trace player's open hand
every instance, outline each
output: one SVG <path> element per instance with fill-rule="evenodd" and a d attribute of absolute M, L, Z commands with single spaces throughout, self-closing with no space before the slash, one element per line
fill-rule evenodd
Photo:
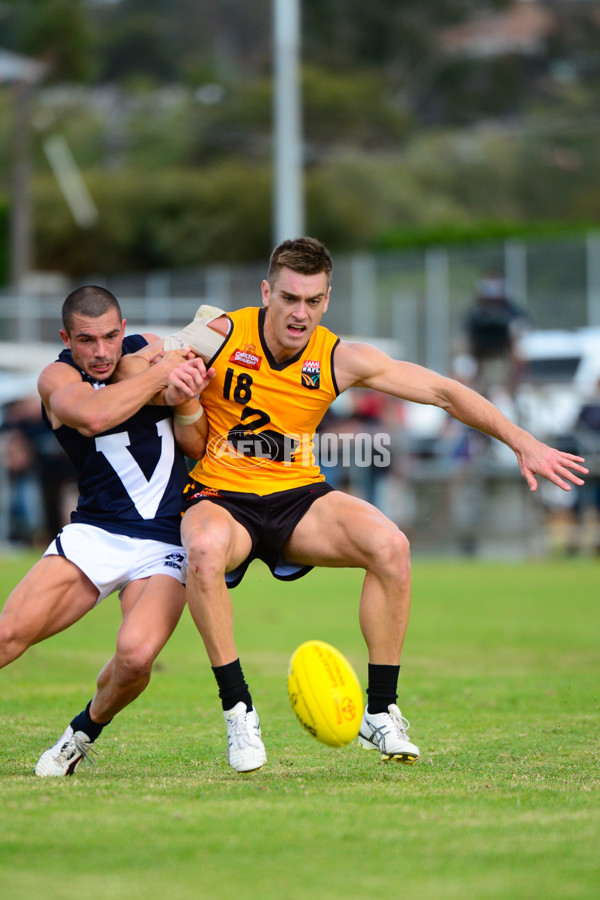
<path fill-rule="evenodd" d="M 537 490 L 537 480 L 535 476 L 541 476 L 566 491 L 570 490 L 572 485 L 579 486 L 585 484 L 579 474 L 584 475 L 588 473 L 588 469 L 583 465 L 585 458 L 552 448 L 529 435 L 528 439 L 522 447 L 515 449 L 522 475 L 526 480 L 532 492 Z"/>

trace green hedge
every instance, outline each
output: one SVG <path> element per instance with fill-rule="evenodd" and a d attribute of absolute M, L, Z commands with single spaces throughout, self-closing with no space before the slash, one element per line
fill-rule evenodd
<path fill-rule="evenodd" d="M 6 286 L 9 278 L 10 228 L 9 206 L 7 200 L 0 197 L 0 285 Z"/>
<path fill-rule="evenodd" d="M 220 165 L 205 171 L 168 171 L 128 170 L 109 175 L 104 173 L 86 173 L 86 182 L 100 213 L 98 224 L 85 232 L 77 227 L 52 178 L 37 179 L 35 192 L 36 228 L 35 242 L 37 265 L 42 268 L 63 271 L 76 276 L 88 274 L 184 267 L 210 262 L 262 258 L 271 248 L 271 192 L 269 171 L 245 169 L 238 165 Z"/>
<path fill-rule="evenodd" d="M 589 231 L 598 229 L 597 223 L 587 222 L 512 222 L 489 219 L 465 224 L 457 224 L 451 223 L 419 228 L 394 229 L 381 234 L 376 243 L 376 248 L 382 250 L 435 246 L 462 243 L 472 243 L 504 240 L 514 238 L 546 238 L 551 239 L 565 235 L 584 234 Z"/>
<path fill-rule="evenodd" d="M 73 277 L 185 267 L 221 262 L 232 263 L 266 258 L 272 248 L 272 173 L 270 165 L 252 165 L 230 160 L 199 168 L 155 169 L 131 168 L 111 173 L 89 169 L 84 177 L 100 213 L 98 224 L 85 232 L 78 228 L 53 177 L 36 177 L 34 193 L 35 261 L 37 268 L 64 272 Z M 444 173 L 437 167 L 410 168 L 390 159 L 366 159 L 349 153 L 333 162 L 306 170 L 306 231 L 321 239 L 336 253 L 363 250 L 384 250 L 465 242 L 499 240 L 526 235 L 551 236 L 594 228 L 586 216 L 576 216 L 574 208 L 559 221 L 559 217 L 534 216 L 520 206 L 507 178 L 490 178 L 482 205 L 464 196 L 452 165 Z M 483 182 L 484 172 L 470 174 Z"/>

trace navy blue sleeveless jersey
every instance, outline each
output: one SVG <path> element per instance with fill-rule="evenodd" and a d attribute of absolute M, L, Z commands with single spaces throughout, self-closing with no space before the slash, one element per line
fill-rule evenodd
<path fill-rule="evenodd" d="M 184 456 L 175 444 L 171 414 L 168 407 L 144 406 L 128 420 L 98 435 L 87 437 L 70 427 L 62 425 L 53 432 L 74 465 L 77 473 L 79 496 L 76 510 L 71 514 L 71 522 L 93 525 L 114 533 L 180 544 L 181 501 L 183 488 L 187 479 L 187 467 Z M 64 349 L 57 360 L 76 368 L 83 380 L 102 391 L 104 384 L 96 381 L 81 370 L 72 359 L 71 350 Z M 123 355 L 134 352 L 148 343 L 140 334 L 124 337 Z M 44 421 L 51 427 L 45 411 L 42 406 Z"/>

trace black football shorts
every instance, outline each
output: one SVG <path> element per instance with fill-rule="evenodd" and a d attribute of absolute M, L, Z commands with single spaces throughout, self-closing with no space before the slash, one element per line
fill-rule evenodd
<path fill-rule="evenodd" d="M 190 479 L 184 490 L 184 513 L 198 502 L 212 502 L 224 508 L 247 530 L 252 542 L 252 550 L 244 562 L 233 571 L 226 573 L 226 582 L 229 587 L 235 587 L 240 583 L 250 563 L 255 559 L 261 559 L 268 566 L 275 577 L 282 580 L 294 580 L 308 573 L 313 567 L 289 562 L 284 557 L 282 549 L 299 522 L 315 500 L 332 491 L 333 487 L 325 482 L 318 482 L 262 496 L 252 493 L 228 491 L 212 488 Z"/>

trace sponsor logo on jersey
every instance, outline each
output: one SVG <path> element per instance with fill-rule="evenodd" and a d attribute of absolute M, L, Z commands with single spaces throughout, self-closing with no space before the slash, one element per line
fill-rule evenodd
<path fill-rule="evenodd" d="M 256 348 L 254 344 L 251 343 L 246 345 L 243 349 L 236 349 L 230 356 L 229 361 L 246 368 L 257 370 L 260 368 L 262 357 L 256 354 Z"/>
<path fill-rule="evenodd" d="M 301 382 L 303 386 L 310 390 L 317 390 L 320 386 L 320 360 L 304 360 L 303 363 L 301 375 Z"/>
<path fill-rule="evenodd" d="M 184 555 L 180 553 L 176 552 L 170 552 L 165 558 L 164 566 L 171 567 L 176 569 L 181 570 L 185 559 Z"/>
<path fill-rule="evenodd" d="M 194 500 L 202 498 L 220 497 L 221 495 L 218 489 L 210 487 L 205 487 L 203 486 L 200 490 L 191 495 L 190 499 Z"/>

